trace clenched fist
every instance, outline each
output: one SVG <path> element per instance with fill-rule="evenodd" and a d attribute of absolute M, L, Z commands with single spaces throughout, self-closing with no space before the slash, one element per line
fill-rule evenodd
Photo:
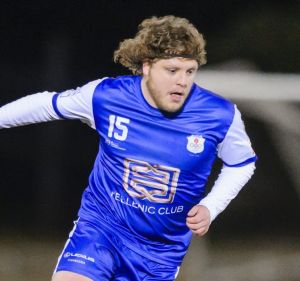
<path fill-rule="evenodd" d="M 202 236 L 207 233 L 208 230 L 211 222 L 210 215 L 208 208 L 202 205 L 195 205 L 189 212 L 186 221 L 186 223 L 189 228 L 192 232 L 198 236 Z"/>

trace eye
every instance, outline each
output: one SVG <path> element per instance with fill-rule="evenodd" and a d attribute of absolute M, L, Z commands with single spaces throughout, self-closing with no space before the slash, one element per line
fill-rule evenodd
<path fill-rule="evenodd" d="M 171 73 L 175 73 L 176 71 L 176 69 L 172 68 L 168 68 L 167 71 Z"/>
<path fill-rule="evenodd" d="M 195 69 L 190 69 L 186 72 L 189 74 L 193 74 L 195 71 Z"/>

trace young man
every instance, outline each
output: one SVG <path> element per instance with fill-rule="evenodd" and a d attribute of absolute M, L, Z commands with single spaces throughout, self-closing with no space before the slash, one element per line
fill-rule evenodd
<path fill-rule="evenodd" d="M 42 92 L 26 97 L 0 108 L 0 128 L 4 128 L 61 119 L 79 119 L 95 129 L 100 134 L 100 149 L 79 209 L 79 217 L 58 261 L 52 281 L 109 281 L 174 280 L 189 245 L 193 233 L 199 236 L 204 235 L 217 215 L 222 212 L 253 174 L 256 157 L 253 151 L 238 110 L 231 102 L 193 83 L 199 66 L 206 62 L 203 36 L 185 19 L 169 16 L 158 18 L 154 17 L 143 21 L 136 36 L 121 43 L 114 56 L 115 60 L 130 69 L 136 75 L 96 80 L 80 88 L 59 93 Z M 224 164 L 221 172 L 210 193 L 205 196 L 205 186 L 216 156 L 220 157 Z"/>

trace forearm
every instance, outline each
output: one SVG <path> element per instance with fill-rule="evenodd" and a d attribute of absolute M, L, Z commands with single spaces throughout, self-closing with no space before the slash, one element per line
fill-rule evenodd
<path fill-rule="evenodd" d="M 206 197 L 201 200 L 199 204 L 207 207 L 210 212 L 211 222 L 227 207 L 231 200 L 235 198 L 239 192 L 252 176 L 254 172 L 255 168 L 255 163 L 251 163 L 241 167 L 229 167 L 224 165 L 215 183 L 210 192 Z"/>
<path fill-rule="evenodd" d="M 0 129 L 26 125 L 30 124 L 50 121 L 60 119 L 58 115 L 55 112 L 52 105 L 52 98 L 55 93 L 48 92 L 44 92 L 27 96 L 15 101 L 5 105 L 0 108 Z"/>

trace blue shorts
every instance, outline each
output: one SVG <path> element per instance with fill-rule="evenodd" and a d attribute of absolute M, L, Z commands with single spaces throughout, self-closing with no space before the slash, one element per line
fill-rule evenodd
<path fill-rule="evenodd" d="M 159 264 L 140 255 L 125 246 L 119 238 L 108 231 L 104 231 L 101 226 L 97 226 L 88 221 L 84 220 L 81 217 L 75 224 L 74 228 L 71 232 L 68 240 L 55 268 L 55 272 L 62 271 L 69 271 L 77 273 L 90 278 L 95 281 L 173 281 L 176 277 L 179 270 L 178 266 Z"/>

